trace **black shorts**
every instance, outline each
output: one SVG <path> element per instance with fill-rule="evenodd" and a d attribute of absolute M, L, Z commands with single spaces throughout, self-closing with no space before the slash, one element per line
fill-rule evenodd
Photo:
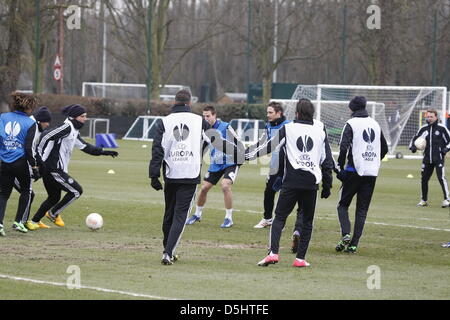
<path fill-rule="evenodd" d="M 236 166 L 231 166 L 226 168 L 223 170 L 216 172 L 207 172 L 203 180 L 215 185 L 218 183 L 222 176 L 223 176 L 224 179 L 228 179 L 232 181 L 233 184 L 237 176 L 239 166 L 235 165 Z"/>

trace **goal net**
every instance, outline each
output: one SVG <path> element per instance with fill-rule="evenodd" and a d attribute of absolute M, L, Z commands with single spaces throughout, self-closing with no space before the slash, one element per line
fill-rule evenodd
<path fill-rule="evenodd" d="M 357 86 L 327 85 L 305 86 L 299 85 L 294 93 L 291 100 L 280 101 L 285 105 L 285 114 L 288 119 L 294 119 L 296 103 L 302 98 L 310 99 L 315 106 L 316 113 L 315 118 L 323 122 L 327 128 L 331 143 L 337 145 L 344 125 L 351 115 L 348 105 L 351 99 L 356 96 L 364 96 L 368 100 L 367 109 L 371 117 L 378 121 L 389 146 L 389 153 L 393 154 L 399 151 L 405 152 L 410 141 L 417 131 L 424 123 L 423 112 L 430 109 L 438 110 L 441 122 L 445 125 L 446 119 L 447 91 L 446 87 L 398 87 L 376 86 Z"/>

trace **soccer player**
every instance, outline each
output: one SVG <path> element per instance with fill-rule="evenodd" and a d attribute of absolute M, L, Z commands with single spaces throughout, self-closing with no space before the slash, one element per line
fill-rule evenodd
<path fill-rule="evenodd" d="M 67 115 L 67 118 L 62 125 L 46 132 L 42 136 L 38 148 L 38 155 L 41 159 L 43 168 L 43 182 L 48 195 L 47 199 L 42 203 L 32 219 L 33 223 L 38 224 L 44 215 L 58 227 L 64 227 L 65 224 L 61 216 L 61 212 L 74 201 L 80 197 L 83 191 L 80 184 L 68 174 L 68 167 L 74 146 L 86 153 L 95 156 L 103 155 L 117 157 L 119 152 L 113 151 L 107 151 L 86 142 L 80 137 L 79 131 L 83 126 L 87 119 L 87 115 L 85 107 L 76 104 L 67 106 L 63 110 L 63 114 Z M 62 190 L 67 194 L 61 199 Z"/>
<path fill-rule="evenodd" d="M 48 128 L 50 124 L 51 120 L 51 113 L 47 106 L 41 106 L 33 115 L 29 117 L 34 120 L 37 124 L 32 146 L 32 151 L 35 158 L 40 159 L 39 157 L 36 157 L 37 148 L 42 132 Z M 29 211 L 23 216 L 22 222 L 28 230 L 32 231 L 36 230 L 40 228 L 50 228 L 42 222 L 36 223 L 32 222 L 31 220 L 27 221 L 29 216 Z M 15 178 L 14 187 L 20 194 L 20 186 L 19 181 Z M 32 190 L 31 195 L 30 208 L 34 198 L 35 194 Z M 42 173 L 42 164 L 38 163 L 40 171 L 40 176 Z"/>
<path fill-rule="evenodd" d="M 285 125 L 278 131 L 277 135 L 262 146 L 251 146 L 246 155 L 246 159 L 253 159 L 258 156 L 264 155 L 277 147 L 283 147 L 285 156 L 285 172 L 282 183 L 282 187 L 275 211 L 275 216 L 270 231 L 270 253 L 257 264 L 262 267 L 279 262 L 279 244 L 282 232 L 287 218 L 298 202 L 302 214 L 302 229 L 295 260 L 294 259 L 293 267 L 306 267 L 311 266 L 305 259 L 311 237 L 317 197 L 320 182 L 322 182 L 321 198 L 329 198 L 332 185 L 332 171 L 334 164 L 330 150 L 326 145 L 328 141 L 323 126 L 315 125 L 313 119 L 314 107 L 309 99 L 300 99 L 296 108 L 296 120 Z"/>
<path fill-rule="evenodd" d="M 426 147 L 423 153 L 422 172 L 421 186 L 422 192 L 421 199 L 417 206 L 420 207 L 424 207 L 428 205 L 428 183 L 432 175 L 435 168 L 439 182 L 442 188 L 444 199 L 442 203 L 442 208 L 448 207 L 450 204 L 450 198 L 448 184 L 445 175 L 445 155 L 450 149 L 450 135 L 448 129 L 442 125 L 438 123 L 437 112 L 436 110 L 427 110 L 426 117 L 427 125 L 423 126 L 412 139 L 409 148 L 414 154 L 417 150 L 414 143 L 417 138 L 422 137 L 426 140 Z"/>
<path fill-rule="evenodd" d="M 362 235 L 364 226 L 373 193 L 381 162 L 388 151 L 388 146 L 379 125 L 374 119 L 370 117 L 366 109 L 366 98 L 361 96 L 357 96 L 350 101 L 349 108 L 352 112 L 351 119 L 345 124 L 341 138 L 340 145 L 340 151 L 336 170 L 338 179 L 342 181 L 339 204 L 337 209 L 341 228 L 342 238 L 337 245 L 335 249 L 339 252 L 344 251 L 350 253 L 356 253 L 360 238 Z M 351 227 L 348 210 L 353 198 L 356 194 L 357 196 L 354 231 L 353 238 L 351 235 Z M 348 152 L 347 166 L 345 163 Z"/>
<path fill-rule="evenodd" d="M 28 231 L 22 223 L 23 218 L 29 211 L 29 207 L 31 203 L 32 183 L 32 178 L 39 179 L 38 163 L 33 154 L 32 147 L 35 133 L 36 123 L 30 116 L 36 106 L 37 102 L 33 96 L 17 92 L 12 93 L 12 108 L 14 111 L 1 114 L 0 119 L 0 157 L 1 161 L 0 182 L 0 236 L 5 236 L 3 221 L 7 203 L 13 188 L 15 179 L 18 180 L 20 187 L 20 196 L 13 229 L 20 232 L 25 233 Z M 30 172 L 30 165 L 32 169 Z"/>
<path fill-rule="evenodd" d="M 202 155 L 208 143 L 212 143 L 214 147 L 220 149 L 220 144 L 228 142 L 215 134 L 218 130 L 209 130 L 210 124 L 200 116 L 192 113 L 190 108 L 191 96 L 190 92 L 186 90 L 181 90 L 176 94 L 175 103 L 170 114 L 158 122 L 152 149 L 152 158 L 149 165 L 149 174 L 152 188 L 158 191 L 164 189 L 159 179 L 162 166 L 165 184 L 164 188 L 165 208 L 162 228 L 164 249 L 161 261 L 162 265 L 172 265 L 177 259 L 175 252 L 182 235 L 190 209 L 193 204 L 197 185 L 200 181 Z M 236 150 L 231 148 L 232 155 Z M 230 150 L 226 144 L 225 150 Z"/>
<path fill-rule="evenodd" d="M 272 223 L 272 217 L 276 193 L 280 187 L 281 178 L 278 172 L 280 163 L 279 158 L 279 150 L 275 150 L 272 154 L 271 158 L 269 175 L 268 175 L 264 192 L 264 215 L 260 222 L 254 226 L 254 228 L 261 229 L 270 226 Z M 281 128 L 289 122 L 284 115 L 284 111 L 282 105 L 277 102 L 270 102 L 267 108 L 267 121 L 264 134 L 258 143 L 262 145 L 264 141 L 269 140 L 274 137 Z"/>
<path fill-rule="evenodd" d="M 207 199 L 207 195 L 213 186 L 217 184 L 222 177 L 221 186 L 224 197 L 225 209 L 226 213 L 224 221 L 220 227 L 223 228 L 230 228 L 233 224 L 233 220 L 232 215 L 233 211 L 232 190 L 232 186 L 237 176 L 239 167 L 236 163 L 232 162 L 231 157 L 218 150 L 215 148 L 211 147 L 210 157 L 211 161 L 208 171 L 205 176 L 197 201 L 196 212 L 187 220 L 186 224 L 189 225 L 201 220 L 202 212 Z M 210 125 L 212 129 L 219 131 L 223 139 L 233 139 L 233 143 L 237 144 L 238 137 L 234 131 L 227 122 L 217 120 L 217 115 L 214 106 L 206 106 L 203 110 L 203 117 Z"/>

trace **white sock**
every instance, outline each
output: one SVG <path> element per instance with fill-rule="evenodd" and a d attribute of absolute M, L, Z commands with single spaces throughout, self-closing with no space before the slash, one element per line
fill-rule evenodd
<path fill-rule="evenodd" d="M 205 207 L 201 206 L 196 206 L 196 211 L 194 215 L 198 217 L 201 217 L 203 208 Z"/>
<path fill-rule="evenodd" d="M 233 209 L 226 209 L 226 212 L 225 219 L 229 219 L 232 220 L 232 215 Z"/>

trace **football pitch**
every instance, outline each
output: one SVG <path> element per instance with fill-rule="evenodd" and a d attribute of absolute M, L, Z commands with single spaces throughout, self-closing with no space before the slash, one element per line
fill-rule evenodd
<path fill-rule="evenodd" d="M 265 183 L 264 166 L 253 164 L 242 165 L 233 189 L 234 210 L 234 226 L 228 230 L 219 228 L 224 219 L 223 198 L 219 185 L 209 193 L 201 222 L 186 227 L 177 252 L 181 259 L 172 266 L 161 266 L 162 242 L 163 193 L 151 190 L 148 175 L 148 165 L 151 155 L 151 143 L 135 141 L 118 141 L 120 156 L 115 159 L 108 157 L 92 157 L 75 149 L 70 166 L 70 173 L 84 188 L 83 196 L 62 212 L 66 227 L 34 231 L 23 235 L 12 231 L 11 227 L 17 204 L 17 192 L 13 193 L 8 205 L 5 221 L 6 237 L 0 239 L 0 300 L 13 299 L 166 299 L 221 300 L 380 299 L 450 299 L 450 249 L 441 248 L 441 243 L 450 241 L 450 224 L 449 209 L 441 209 L 442 193 L 435 175 L 430 180 L 429 208 L 418 208 L 414 205 L 420 200 L 420 160 L 391 160 L 383 162 L 363 235 L 356 255 L 335 252 L 334 248 L 341 235 L 336 211 L 340 182 L 335 178 L 331 196 L 328 200 L 319 199 L 312 238 L 307 256 L 311 268 L 299 269 L 291 267 L 294 257 L 290 252 L 291 236 L 295 218 L 295 211 L 289 218 L 281 239 L 280 263 L 264 268 L 256 265 L 267 253 L 269 230 L 252 228 L 262 218 L 263 194 Z M 104 217 L 104 227 L 98 231 L 90 231 L 85 225 L 85 217 L 91 212 L 99 212 Z M 34 184 L 36 195 L 31 211 L 32 215 L 46 196 L 41 180 Z M 74 275 L 79 275 L 81 289 L 69 289 L 66 284 L 74 283 Z M 352 224 L 354 220 L 354 202 L 350 208 Z M 107 174 L 112 169 L 116 174 Z"/>

